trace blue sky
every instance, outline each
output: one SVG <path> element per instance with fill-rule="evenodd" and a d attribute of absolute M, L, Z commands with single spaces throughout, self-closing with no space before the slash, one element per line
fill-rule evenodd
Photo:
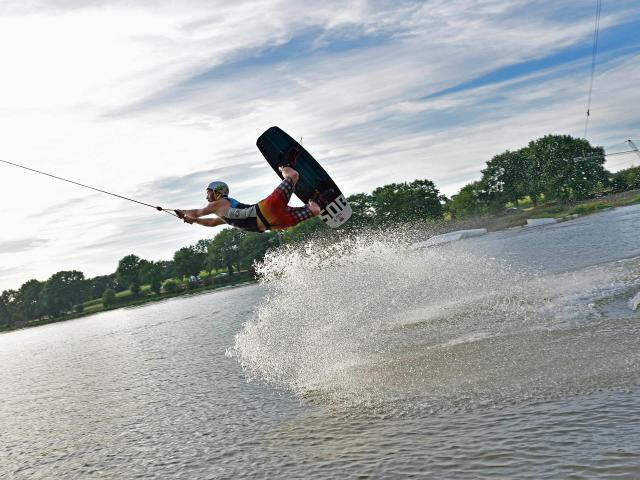
<path fill-rule="evenodd" d="M 0 82 L 0 157 L 151 203 L 174 208 L 200 206 L 204 200 L 204 186 L 214 179 L 227 179 L 233 195 L 245 202 L 257 201 L 273 188 L 277 179 L 256 150 L 255 139 L 270 125 L 279 125 L 302 142 L 319 159 L 347 194 L 368 192 L 384 184 L 428 177 L 448 196 L 479 176 L 485 162 L 494 155 L 549 133 L 584 135 L 596 1 L 328 1 L 314 6 L 286 0 L 241 2 L 198 1 L 153 3 L 122 1 L 6 2 L 0 3 L 0 57 L 4 61 Z M 60 269 L 80 269 L 88 276 L 114 272 L 118 260 L 131 252 L 151 260 L 167 259 L 181 247 L 212 236 L 219 230 L 188 226 L 153 210 L 0 165 L 0 215 L 4 223 L 0 236 L 0 289 L 15 288 L 31 278 L 44 280 Z M 588 140 L 613 152 L 626 149 L 626 138 L 640 139 L 640 6 L 637 1 L 603 2 Z M 640 161 L 633 155 L 613 156 L 607 167 L 614 171 Z"/>

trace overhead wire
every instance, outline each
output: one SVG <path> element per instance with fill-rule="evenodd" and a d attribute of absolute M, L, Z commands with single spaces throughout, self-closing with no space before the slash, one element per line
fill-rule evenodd
<path fill-rule="evenodd" d="M 587 107 L 584 132 L 584 138 L 587 138 L 588 126 L 590 115 L 591 105 L 593 88 L 598 48 L 600 20 L 602 5 L 601 0 L 597 0 L 595 22 L 593 39 L 592 56 L 591 68 L 589 85 Z"/>

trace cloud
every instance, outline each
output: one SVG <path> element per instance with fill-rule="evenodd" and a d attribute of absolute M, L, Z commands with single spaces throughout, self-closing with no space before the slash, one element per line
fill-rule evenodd
<path fill-rule="evenodd" d="M 13 240 L 0 241 L 0 254 L 12 254 L 16 253 L 21 252 L 31 251 L 47 244 L 48 240 L 40 238 L 25 238 Z"/>

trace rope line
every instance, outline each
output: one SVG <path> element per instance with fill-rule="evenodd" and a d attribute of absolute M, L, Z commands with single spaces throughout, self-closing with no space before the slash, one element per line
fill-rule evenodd
<path fill-rule="evenodd" d="M 595 24 L 594 30 L 593 41 L 592 57 L 590 79 L 586 116 L 585 121 L 584 138 L 587 137 L 588 126 L 590 115 L 591 104 L 595 70 L 598 46 L 600 21 L 602 4 L 601 0 L 597 0 Z"/>
<path fill-rule="evenodd" d="M 171 215 L 178 216 L 169 209 L 165 209 L 159 206 L 155 206 L 150 204 L 124 196 L 110 192 L 78 182 L 35 169 L 26 166 L 0 159 L 0 162 L 27 170 L 33 172 L 60 180 L 102 193 L 106 194 L 136 203 L 156 209 L 156 210 L 165 212 Z"/>

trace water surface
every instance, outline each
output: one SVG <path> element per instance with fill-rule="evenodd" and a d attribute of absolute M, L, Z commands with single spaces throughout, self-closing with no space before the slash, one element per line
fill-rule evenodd
<path fill-rule="evenodd" d="M 261 269 L 268 283 L 158 303 L 0 335 L 0 478 L 325 478 L 329 477 L 524 478 L 640 478 L 640 314 L 629 307 L 629 301 L 640 289 L 640 206 L 630 206 L 546 227 L 496 233 L 416 252 L 392 236 L 351 239 L 320 252 L 312 247 L 273 254 Z"/>

